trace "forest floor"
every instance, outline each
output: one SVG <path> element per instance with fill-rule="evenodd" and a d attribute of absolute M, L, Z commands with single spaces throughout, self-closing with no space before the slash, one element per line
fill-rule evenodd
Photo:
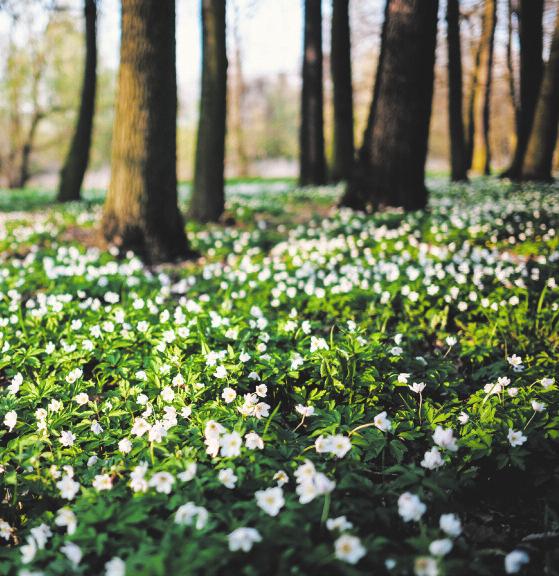
<path fill-rule="evenodd" d="M 370 216 L 335 208 L 342 188 L 296 189 L 291 181 L 237 183 L 228 187 L 227 225 L 186 225 L 199 261 L 147 269 L 132 253 L 121 259 L 103 244 L 99 230 L 102 192 L 88 193 L 85 202 L 56 207 L 52 191 L 0 192 L 0 552 L 0 575 L 129 575 L 204 574 L 439 575 L 559 574 L 559 187 L 517 187 L 482 178 L 464 187 L 434 179 L 429 212 L 421 214 L 389 210 Z"/>

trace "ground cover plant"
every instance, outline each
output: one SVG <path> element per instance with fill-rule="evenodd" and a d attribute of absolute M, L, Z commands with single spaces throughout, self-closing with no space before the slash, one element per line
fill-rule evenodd
<path fill-rule="evenodd" d="M 466 187 L 433 182 L 428 213 L 381 212 L 371 216 L 333 208 L 341 188 L 294 190 L 287 184 L 239 186 L 228 191 L 228 210 L 234 226 L 188 224 L 190 243 L 202 256 L 197 263 L 148 269 L 133 254 L 119 255 L 94 244 L 101 206 L 94 202 L 47 208 L 46 198 L 29 193 L 30 210 L 2 214 L 0 242 L 0 493 L 0 575 L 333 574 L 557 574 L 559 565 L 558 264 L 559 197 L 556 186 L 518 189 L 482 179 Z M 78 237 L 71 232 L 78 226 L 87 232 Z"/>

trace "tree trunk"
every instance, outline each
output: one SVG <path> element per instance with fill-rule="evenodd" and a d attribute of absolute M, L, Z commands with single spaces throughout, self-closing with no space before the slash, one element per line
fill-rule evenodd
<path fill-rule="evenodd" d="M 511 165 L 502 175 L 516 180 L 520 179 L 523 160 L 529 140 L 543 74 L 543 24 L 544 0 L 520 0 L 519 19 L 520 59 L 520 98 L 515 151 Z"/>
<path fill-rule="evenodd" d="M 31 176 L 30 167 L 30 162 L 36 134 L 39 125 L 44 116 L 44 114 L 40 111 L 36 111 L 33 115 L 27 135 L 21 151 L 21 159 L 17 179 L 11 187 L 16 188 L 24 188 Z"/>
<path fill-rule="evenodd" d="M 532 127 L 523 164 L 522 175 L 522 180 L 552 181 L 552 168 L 553 154 L 556 146 L 559 115 L 559 10 L 558 8 L 549 59 L 545 67 L 541 88 L 535 111 Z"/>
<path fill-rule="evenodd" d="M 123 250 L 134 250 L 151 263 L 175 260 L 189 256 L 189 251 L 182 218 L 177 203 L 176 148 L 176 112 L 177 106 L 175 56 L 175 0 L 122 0 L 120 64 L 111 160 L 112 174 L 104 211 L 104 230 L 106 238 L 116 244 Z"/>
<path fill-rule="evenodd" d="M 490 110 L 495 30 L 496 26 L 496 0 L 485 0 L 482 27 L 482 35 L 480 41 L 480 57 L 479 76 L 474 94 L 473 105 L 474 125 L 472 161 L 472 169 L 477 172 L 488 175 L 491 170 L 490 121 Z"/>
<path fill-rule="evenodd" d="M 331 72 L 333 84 L 334 122 L 334 149 L 332 171 L 332 181 L 348 181 L 351 175 L 354 159 L 354 128 L 352 78 L 351 65 L 351 49 L 349 15 L 349 0 L 332 0 L 331 58 Z"/>
<path fill-rule="evenodd" d="M 304 11 L 304 49 L 302 75 L 303 84 L 302 93 L 300 139 L 300 182 L 301 186 L 310 185 L 323 185 L 326 180 L 326 167 L 324 151 L 323 114 L 323 74 L 322 51 L 322 27 L 321 0 L 305 0 Z"/>
<path fill-rule="evenodd" d="M 410 211 L 426 207 L 427 195 L 424 179 L 433 90 L 438 0 L 388 0 L 383 27 L 381 47 L 373 98 L 367 127 L 355 172 L 346 191 L 342 204 L 359 209 L 367 209 L 374 205 L 400 206 Z"/>
<path fill-rule="evenodd" d="M 85 0 L 84 8 L 85 20 L 86 44 L 85 63 L 80 108 L 75 132 L 61 175 L 58 196 L 58 201 L 75 201 L 80 199 L 80 191 L 88 163 L 91 143 L 95 105 L 97 52 L 96 43 L 96 0 Z"/>
<path fill-rule="evenodd" d="M 226 17 L 224 0 L 202 0 L 202 78 L 200 112 L 196 153 L 194 183 L 190 208 L 190 217 L 202 222 L 217 221 L 224 211 L 224 169 L 226 122 L 226 95 L 227 73 L 226 38 Z"/>
<path fill-rule="evenodd" d="M 447 37 L 448 59 L 448 84 L 449 93 L 448 97 L 449 115 L 449 127 L 451 150 L 451 181 L 467 181 L 466 156 L 465 139 L 463 119 L 463 101 L 461 52 L 459 0 L 448 0 L 447 7 Z"/>

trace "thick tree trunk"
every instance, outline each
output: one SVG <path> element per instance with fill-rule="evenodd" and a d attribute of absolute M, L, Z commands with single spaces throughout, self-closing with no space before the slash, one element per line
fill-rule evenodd
<path fill-rule="evenodd" d="M 451 181 L 467 181 L 467 176 L 465 139 L 463 117 L 463 98 L 461 49 L 459 0 L 447 0 L 447 36 L 448 58 L 448 77 L 449 93 L 448 97 L 449 115 L 449 127 L 451 151 Z"/>
<path fill-rule="evenodd" d="M 85 63 L 79 114 L 74 135 L 61 175 L 58 196 L 58 201 L 74 201 L 80 199 L 80 191 L 88 163 L 91 143 L 95 103 L 97 50 L 96 45 L 96 0 L 85 0 L 84 8 L 86 40 Z"/>
<path fill-rule="evenodd" d="M 225 0 L 202 0 L 202 82 L 194 183 L 190 208 L 190 216 L 199 222 L 217 221 L 224 211 L 224 173 L 226 118 L 226 88 L 227 82 L 226 25 Z"/>
<path fill-rule="evenodd" d="M 474 137 L 476 127 L 474 109 L 475 96 L 478 91 L 478 85 L 480 77 L 481 63 L 482 43 L 481 38 L 475 48 L 473 55 L 474 64 L 472 69 L 468 92 L 466 97 L 467 107 L 467 125 L 465 137 L 466 143 L 466 169 L 470 170 L 472 166 L 473 153 L 474 147 Z"/>
<path fill-rule="evenodd" d="M 323 116 L 323 73 L 322 50 L 322 25 L 321 0 L 305 0 L 304 9 L 304 49 L 302 75 L 303 82 L 302 93 L 300 139 L 300 182 L 301 186 L 310 185 L 323 185 L 326 180 L 326 167 L 324 151 Z"/>
<path fill-rule="evenodd" d="M 472 161 L 472 169 L 477 172 L 488 175 L 491 171 L 490 119 L 491 90 L 492 84 L 494 42 L 496 23 L 496 0 L 485 0 L 482 27 L 482 35 L 480 41 L 480 60 L 479 75 L 474 94 L 473 104 L 474 126 Z"/>
<path fill-rule="evenodd" d="M 520 0 L 519 11 L 520 65 L 520 97 L 515 150 L 511 165 L 502 175 L 514 179 L 520 179 L 523 160 L 525 155 L 532 126 L 543 74 L 543 22 L 544 0 Z"/>
<path fill-rule="evenodd" d="M 175 0 L 122 0 L 120 65 L 112 150 L 112 174 L 104 211 L 104 231 L 107 238 L 124 250 L 134 250 L 151 263 L 175 260 L 189 256 L 189 251 L 182 218 L 177 205 L 176 149 L 176 110 L 177 106 L 175 56 Z"/>
<path fill-rule="evenodd" d="M 354 128 L 352 78 L 351 63 L 351 49 L 349 15 L 349 0 L 332 0 L 331 58 L 331 72 L 333 84 L 334 124 L 334 144 L 332 174 L 332 181 L 348 181 L 351 175 L 354 159 Z"/>
<path fill-rule="evenodd" d="M 427 193 L 424 180 L 433 89 L 438 0 L 388 0 L 383 28 L 381 48 L 374 92 L 368 123 L 354 176 L 341 203 L 354 208 L 365 209 L 380 205 L 400 206 L 410 211 L 426 207 Z"/>
<path fill-rule="evenodd" d="M 559 115 L 559 11 L 558 9 L 549 59 L 545 68 L 539 96 L 534 116 L 532 129 L 528 142 L 522 170 L 522 180 L 548 181 L 552 180 L 552 168 L 553 154 L 556 146 Z"/>

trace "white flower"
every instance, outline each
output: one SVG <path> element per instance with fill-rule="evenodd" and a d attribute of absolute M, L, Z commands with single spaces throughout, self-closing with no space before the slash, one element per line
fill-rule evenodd
<path fill-rule="evenodd" d="M 439 573 L 436 560 L 430 557 L 418 557 L 415 561 L 414 568 L 414 572 L 416 576 L 438 576 Z"/>
<path fill-rule="evenodd" d="M 342 435 L 335 435 L 330 437 L 329 446 L 329 451 L 333 454 L 339 458 L 343 458 L 352 447 L 351 443 L 350 438 Z"/>
<path fill-rule="evenodd" d="M 34 538 L 29 535 L 26 540 L 26 544 L 22 545 L 20 548 L 20 552 L 22 557 L 20 561 L 24 564 L 29 564 L 34 558 L 36 554 L 37 550 L 37 546 Z"/>
<path fill-rule="evenodd" d="M 87 393 L 83 392 L 81 393 L 80 393 L 74 398 L 75 402 L 81 406 L 87 404 L 89 401 L 89 397 Z"/>
<path fill-rule="evenodd" d="M 413 384 L 408 386 L 414 393 L 421 394 L 425 388 L 426 384 L 422 382 L 420 383 L 416 383 L 414 382 Z"/>
<path fill-rule="evenodd" d="M 3 422 L 8 429 L 10 433 L 16 425 L 17 421 L 17 415 L 16 411 L 12 410 L 5 414 Z"/>
<path fill-rule="evenodd" d="M 151 427 L 147 421 L 143 418 L 135 418 L 133 426 L 131 432 L 134 436 L 140 437 L 144 434 L 149 431 Z"/>
<path fill-rule="evenodd" d="M 77 520 L 76 516 L 73 511 L 66 507 L 58 510 L 57 515 L 55 519 L 55 525 L 65 527 L 67 528 L 67 532 L 70 536 L 75 532 L 77 525 Z"/>
<path fill-rule="evenodd" d="M 281 487 L 282 486 L 289 482 L 289 478 L 286 472 L 282 470 L 278 470 L 274 475 L 272 479 L 277 481 L 277 485 Z"/>
<path fill-rule="evenodd" d="M 265 418 L 269 416 L 269 412 L 270 406 L 269 404 L 262 402 L 260 402 L 254 406 L 254 411 L 253 415 L 258 419 Z"/>
<path fill-rule="evenodd" d="M 158 493 L 171 494 L 172 486 L 175 481 L 174 477 L 168 472 L 162 471 L 154 474 L 148 483 L 148 487 L 154 487 Z"/>
<path fill-rule="evenodd" d="M 555 379 L 553 378 L 552 378 L 545 377 L 541 379 L 541 384 L 544 389 L 546 389 L 551 386 L 555 383 Z"/>
<path fill-rule="evenodd" d="M 242 439 L 240 435 L 235 430 L 231 433 L 227 433 L 222 435 L 220 439 L 221 457 L 235 457 L 240 455 L 241 448 L 242 444 Z"/>
<path fill-rule="evenodd" d="M 79 546 L 72 542 L 68 542 L 59 549 L 69 559 L 72 564 L 76 567 L 78 566 L 81 560 L 83 555 L 81 550 Z"/>
<path fill-rule="evenodd" d="M 411 375 L 410 373 L 400 373 L 397 378 L 397 382 L 403 384 L 407 384 L 408 382 L 408 380 Z"/>
<path fill-rule="evenodd" d="M 255 496 L 257 504 L 262 510 L 271 516 L 276 516 L 285 503 L 282 487 L 273 487 L 264 490 L 260 490 L 255 493 Z"/>
<path fill-rule="evenodd" d="M 454 346 L 457 342 L 457 338 L 453 336 L 448 336 L 445 340 L 447 345 L 450 347 Z"/>
<path fill-rule="evenodd" d="M 423 460 L 421 462 L 421 466 L 427 469 L 432 470 L 436 469 L 444 465 L 444 462 L 437 447 L 432 447 L 430 451 L 425 452 Z"/>
<path fill-rule="evenodd" d="M 100 474 L 96 475 L 92 483 L 92 485 L 95 489 L 99 491 L 110 490 L 112 489 L 112 477 L 108 474 Z"/>
<path fill-rule="evenodd" d="M 373 421 L 375 426 L 379 429 L 384 432 L 391 430 L 391 421 L 388 419 L 386 410 L 375 416 Z"/>
<path fill-rule="evenodd" d="M 535 400 L 532 400 L 531 405 L 534 411 L 536 412 L 540 412 L 544 411 L 546 406 L 545 403 L 539 402 Z"/>
<path fill-rule="evenodd" d="M 339 537 L 335 542 L 335 555 L 338 560 L 344 561 L 350 564 L 356 564 L 366 553 L 366 549 L 363 547 L 359 538 L 355 536 L 344 534 Z"/>
<path fill-rule="evenodd" d="M 220 470 L 218 474 L 218 479 L 226 488 L 231 489 L 235 487 L 237 479 L 238 479 L 234 472 L 232 468 L 226 468 Z"/>
<path fill-rule="evenodd" d="M 264 440 L 255 432 L 253 431 L 245 434 L 245 444 L 247 448 L 252 450 L 256 449 L 260 449 L 260 450 L 264 448 Z"/>
<path fill-rule="evenodd" d="M 240 550 L 244 552 L 249 552 L 255 543 L 262 541 L 262 537 L 256 529 L 247 527 L 242 527 L 236 529 L 228 535 L 228 543 L 230 551 L 234 552 Z"/>
<path fill-rule="evenodd" d="M 440 557 L 447 555 L 452 549 L 453 545 L 452 541 L 447 538 L 442 539 L 438 539 L 431 542 L 429 546 L 429 551 L 433 556 Z"/>
<path fill-rule="evenodd" d="M 101 434 L 104 430 L 103 428 L 97 420 L 93 420 L 91 424 L 90 428 L 93 433 L 97 435 Z"/>
<path fill-rule="evenodd" d="M 304 406 L 300 404 L 298 404 L 295 409 L 297 413 L 301 414 L 304 417 L 309 417 L 313 415 L 314 413 L 314 407 L 310 406 Z"/>
<path fill-rule="evenodd" d="M 0 519 L 0 537 L 8 541 L 10 540 L 13 530 L 13 529 L 10 524 L 1 518 Z"/>
<path fill-rule="evenodd" d="M 319 350 L 326 350 L 330 349 L 325 339 L 313 336 L 311 338 L 310 348 L 310 352 L 313 353 Z"/>
<path fill-rule="evenodd" d="M 17 373 L 13 378 L 10 384 L 9 386 L 8 384 L 8 389 L 11 394 L 16 395 L 18 392 L 22 383 L 23 383 L 23 377 L 21 373 Z"/>
<path fill-rule="evenodd" d="M 194 502 L 188 502 L 185 504 L 180 506 L 175 513 L 175 523 L 181 525 L 187 525 L 189 526 L 193 524 L 194 519 L 196 519 L 195 527 L 199 530 L 203 528 L 206 525 L 208 517 L 208 511 L 203 507 L 195 505 Z"/>
<path fill-rule="evenodd" d="M 459 413 L 458 419 L 460 423 L 460 424 L 465 425 L 469 420 L 469 415 L 465 412 L 463 411 Z"/>
<path fill-rule="evenodd" d="M 35 527 L 30 530 L 31 534 L 35 540 L 38 549 L 43 550 L 48 540 L 52 535 L 52 531 L 46 524 L 42 523 L 40 526 Z"/>
<path fill-rule="evenodd" d="M 165 386 L 162 390 L 160 395 L 164 402 L 170 403 L 174 400 L 175 394 L 173 390 L 170 386 Z"/>
<path fill-rule="evenodd" d="M 224 401 L 228 404 L 234 401 L 237 395 L 236 391 L 232 388 L 228 387 L 225 387 L 221 395 Z"/>
<path fill-rule="evenodd" d="M 462 530 L 461 521 L 454 513 L 450 513 L 440 515 L 439 525 L 440 529 L 444 532 L 449 536 L 453 537 L 457 537 L 461 534 Z"/>
<path fill-rule="evenodd" d="M 66 475 L 55 484 L 61 493 L 61 497 L 68 500 L 72 500 L 75 496 L 79 490 L 80 484 L 72 479 L 72 476 Z"/>
<path fill-rule="evenodd" d="M 352 529 L 353 528 L 353 524 L 347 520 L 346 515 L 335 518 L 331 518 L 327 519 L 326 526 L 328 530 L 332 531 L 337 530 L 341 532 Z"/>
<path fill-rule="evenodd" d="M 119 451 L 124 454 L 128 454 L 131 450 L 132 449 L 132 445 L 131 441 L 127 438 L 124 438 L 119 441 L 118 446 Z"/>
<path fill-rule="evenodd" d="M 177 476 L 181 481 L 186 482 L 191 481 L 195 477 L 197 469 L 197 465 L 194 461 L 187 464 L 187 465 L 184 471 L 179 473 Z"/>
<path fill-rule="evenodd" d="M 426 511 L 426 505 L 422 503 L 418 496 L 410 493 L 411 492 L 406 492 L 401 494 L 398 500 L 398 512 L 405 522 L 414 521 L 419 521 L 421 517 Z"/>
<path fill-rule="evenodd" d="M 521 431 L 515 431 L 511 428 L 509 428 L 507 437 L 509 442 L 512 447 L 520 446 L 526 442 L 527 438 Z"/>
<path fill-rule="evenodd" d="M 124 561 L 119 557 L 114 557 L 105 563 L 105 576 L 125 576 L 126 572 L 126 565 Z"/>
<path fill-rule="evenodd" d="M 521 570 L 522 566 L 529 563 L 529 556 L 525 551 L 521 550 L 515 550 L 506 555 L 504 562 L 506 574 L 512 574 L 517 573 Z"/>
<path fill-rule="evenodd" d="M 221 379 L 226 378 L 227 376 L 227 372 L 226 368 L 222 365 L 218 365 L 220 366 L 217 366 L 214 373 L 214 377 Z"/>
<path fill-rule="evenodd" d="M 507 357 L 507 359 L 508 363 L 513 367 L 518 367 L 522 365 L 522 359 L 521 357 L 516 355 L 516 354 L 511 355 L 513 356 Z"/>
<path fill-rule="evenodd" d="M 456 443 L 456 439 L 454 438 L 452 429 L 444 429 L 440 426 L 437 426 L 433 435 L 433 440 L 439 447 L 447 449 L 450 451 L 454 452 L 458 450 L 458 447 Z"/>
<path fill-rule="evenodd" d="M 76 437 L 75 436 L 71 431 L 64 431 L 64 429 L 61 433 L 59 441 L 63 446 L 68 447 L 73 445 Z"/>

